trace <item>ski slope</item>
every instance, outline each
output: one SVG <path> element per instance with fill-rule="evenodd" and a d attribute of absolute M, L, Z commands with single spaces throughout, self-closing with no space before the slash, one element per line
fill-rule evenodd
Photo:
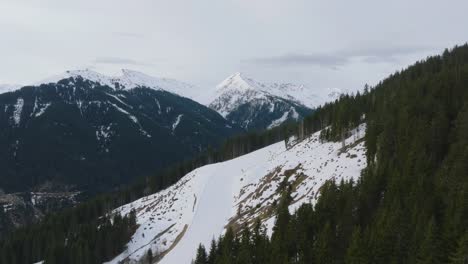
<path fill-rule="evenodd" d="M 288 143 L 280 142 L 232 160 L 205 166 L 192 171 L 168 189 L 141 199 L 116 209 L 113 213 L 128 214 L 132 209 L 136 210 L 139 227 L 127 245 L 127 249 L 109 263 L 130 262 L 139 261 L 151 247 L 153 255 L 163 256 L 159 263 L 171 264 L 176 263 L 190 263 L 200 242 L 208 248 L 212 239 L 216 238 L 224 232 L 227 225 L 237 228 L 245 224 L 250 225 L 260 216 L 267 229 L 267 233 L 271 234 L 275 218 L 274 201 L 279 201 L 281 194 L 279 187 L 280 183 L 285 180 L 292 186 L 292 202 L 289 208 L 292 213 L 303 203 L 314 203 L 318 197 L 320 187 L 328 180 L 357 180 L 362 169 L 366 167 L 366 163 L 364 143 L 362 139 L 365 133 L 365 125 L 361 125 L 351 132 L 351 136 L 346 140 L 344 149 L 342 143 L 320 142 L 318 132 L 299 142 Z"/>

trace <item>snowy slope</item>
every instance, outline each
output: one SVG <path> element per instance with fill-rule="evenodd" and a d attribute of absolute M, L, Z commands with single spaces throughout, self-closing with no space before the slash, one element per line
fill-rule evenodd
<path fill-rule="evenodd" d="M 161 254 L 163 257 L 160 263 L 190 263 L 196 251 L 198 244 L 203 243 L 207 248 L 213 237 L 217 237 L 224 232 L 226 225 L 230 225 L 234 228 L 251 223 L 259 217 L 266 226 L 270 234 L 274 220 L 274 202 L 280 199 L 279 185 L 286 178 L 293 188 L 292 193 L 293 200 L 289 211 L 294 211 L 302 204 L 316 201 L 321 186 L 328 180 L 357 180 L 361 170 L 366 167 L 365 151 L 363 140 L 366 125 L 361 125 L 353 131 L 351 136 L 346 140 L 344 149 L 342 143 L 319 142 L 319 132 L 298 143 L 290 143 L 280 142 L 235 159 L 220 163 L 208 165 L 195 170 L 185 176 L 177 183 L 164 191 L 145 197 L 116 209 L 113 213 L 127 214 L 134 208 L 137 214 L 138 229 L 127 246 L 126 250 L 109 263 L 117 263 L 123 260 L 137 260 L 143 257 L 151 247 L 153 254 Z"/>

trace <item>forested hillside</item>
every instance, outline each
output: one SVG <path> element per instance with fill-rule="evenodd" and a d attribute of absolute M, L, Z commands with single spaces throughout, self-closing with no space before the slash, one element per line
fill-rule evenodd
<path fill-rule="evenodd" d="M 234 138 L 218 150 L 208 151 L 196 159 L 188 161 L 125 191 L 99 198 L 63 213 L 49 217 L 50 221 L 16 232 L 2 242 L 0 255 L 3 263 L 27 263 L 46 259 L 46 263 L 64 263 L 68 258 L 80 263 L 98 263 L 109 258 L 115 251 L 109 249 L 109 255 L 97 257 L 89 250 L 98 246 L 81 234 L 92 229 L 99 236 L 120 229 L 119 225 L 108 225 L 110 229 L 96 229 L 97 219 L 113 208 L 149 193 L 155 192 L 171 184 L 191 170 L 199 166 L 236 157 L 272 143 L 287 139 L 292 135 L 303 138 L 320 129 L 324 129 L 321 138 L 325 140 L 340 141 L 364 119 L 367 124 L 366 142 L 368 166 L 358 182 L 327 183 L 323 188 L 316 206 L 305 205 L 292 214 L 287 210 L 290 200 L 289 187 L 285 186 L 283 196 L 276 209 L 278 213 L 273 235 L 269 238 L 259 225 L 236 234 L 230 230 L 209 249 L 199 248 L 195 263 L 465 263 L 468 252 L 468 90 L 468 44 L 418 63 L 401 72 L 397 72 L 374 87 L 366 87 L 363 94 L 342 96 L 339 100 L 319 108 L 301 123 L 279 127 L 271 131 Z M 71 238 L 85 237 L 72 248 L 63 243 L 47 243 L 55 235 L 55 241 L 67 241 Z M 59 228 L 50 231 L 55 222 Z M 101 240 L 99 247 L 107 243 Z M 125 244 L 116 243 L 117 248 Z M 48 247 L 37 247 L 37 243 Z"/>
<path fill-rule="evenodd" d="M 468 44 L 445 52 L 440 56 L 431 57 L 389 77 L 362 95 L 343 98 L 339 103 L 327 105 L 305 121 L 301 131 L 305 133 L 317 127 L 331 125 L 322 137 L 338 141 L 361 115 L 365 115 L 368 128 L 365 140 L 367 151 L 368 166 L 359 182 L 343 182 L 337 185 L 331 182 L 323 188 L 320 198 L 315 207 L 305 205 L 292 215 L 288 210 L 289 194 L 286 190 L 278 207 L 278 216 L 271 239 L 264 234 L 259 226 L 236 235 L 230 230 L 218 241 L 213 241 L 211 249 L 199 248 L 195 263 L 413 263 L 467 263 L 468 256 Z"/>
<path fill-rule="evenodd" d="M 132 213 L 127 219 L 115 221 L 112 216 L 102 217 L 117 207 L 126 204 L 146 195 L 157 192 L 171 185 L 189 172 L 201 166 L 237 157 L 282 140 L 293 134 L 296 129 L 295 124 L 288 124 L 263 132 L 255 132 L 229 139 L 218 149 L 210 149 L 193 159 L 177 164 L 166 170 L 157 172 L 147 178 L 119 191 L 100 195 L 75 207 L 56 213 L 48 215 L 39 223 L 15 230 L 0 240 L 0 263 L 32 263 L 43 260 L 47 263 L 99 263 L 110 260 L 121 252 L 133 233 L 135 224 Z M 0 206 L 0 220 L 4 212 Z M 71 241 L 63 244 L 59 241 Z M 110 223 L 119 223 L 118 225 Z"/>
<path fill-rule="evenodd" d="M 1 189 L 7 193 L 40 189 L 47 181 L 82 191 L 95 192 L 107 191 L 132 182 L 139 177 L 144 177 L 156 170 L 165 168 L 181 160 L 196 156 L 209 146 L 218 146 L 227 138 L 243 131 L 231 124 L 214 111 L 191 100 L 159 88 L 137 86 L 130 89 L 118 89 L 105 82 L 101 83 L 79 75 L 70 77 L 66 76 L 58 81 L 34 86 L 28 86 L 10 93 L 0 94 L 0 168 L 2 174 L 0 181 Z"/>

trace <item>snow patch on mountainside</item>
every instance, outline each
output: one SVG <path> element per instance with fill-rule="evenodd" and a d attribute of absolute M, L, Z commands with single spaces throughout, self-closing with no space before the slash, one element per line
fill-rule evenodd
<path fill-rule="evenodd" d="M 23 108 L 24 104 L 24 100 L 22 98 L 18 98 L 16 103 L 14 107 L 13 118 L 13 122 L 14 120 L 15 125 L 19 125 L 21 120 L 21 115 Z"/>
<path fill-rule="evenodd" d="M 182 117 L 183 117 L 183 114 L 179 114 L 181 115 L 178 115 L 175 121 L 172 125 L 172 131 L 173 133 L 175 129 L 176 129 L 180 122 Z"/>
<path fill-rule="evenodd" d="M 36 112 L 33 111 L 35 117 L 38 117 L 45 113 L 45 112 L 47 109 L 51 104 L 52 103 L 47 103 L 43 105 L 42 104 L 41 108 L 38 108 L 40 109 Z"/>
<path fill-rule="evenodd" d="M 151 135 L 146 131 L 143 128 L 136 117 L 125 110 L 121 108 L 115 104 L 114 104 L 110 102 L 108 103 L 113 106 L 115 109 L 124 114 L 137 125 L 139 126 L 139 129 L 141 133 L 145 136 L 149 138 L 151 138 Z"/>
<path fill-rule="evenodd" d="M 365 132 L 365 124 L 350 132 L 350 137 L 343 142 L 320 142 L 319 132 L 299 142 L 290 139 L 288 143 L 280 142 L 232 160 L 209 165 L 196 169 L 185 176 L 174 185 L 163 191 L 140 199 L 117 209 L 113 212 L 125 215 L 135 209 L 139 227 L 127 245 L 127 249 L 109 263 L 117 263 L 123 260 L 140 260 L 151 247 L 152 253 L 163 256 L 161 263 L 189 263 L 194 257 L 197 246 L 202 243 L 209 248 L 210 241 L 223 233 L 227 225 L 238 228 L 246 224 L 251 224 L 259 217 L 266 226 L 270 235 L 275 217 L 274 207 L 281 195 L 280 184 L 286 180 L 292 187 L 293 201 L 288 209 L 292 212 L 304 203 L 315 203 L 318 197 L 320 187 L 328 180 L 357 180 L 362 169 L 366 167 L 365 149 L 363 139 Z"/>
<path fill-rule="evenodd" d="M 268 129 L 270 129 L 280 125 L 285 122 L 288 118 L 291 118 L 298 121 L 299 115 L 295 109 L 293 108 L 291 108 L 288 112 L 284 112 L 284 113 L 279 119 L 273 120 L 271 124 L 268 127 Z"/>

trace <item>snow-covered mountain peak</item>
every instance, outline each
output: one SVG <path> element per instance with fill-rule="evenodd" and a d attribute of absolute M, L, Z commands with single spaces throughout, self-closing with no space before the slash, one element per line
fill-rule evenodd
<path fill-rule="evenodd" d="M 259 88 L 258 83 L 251 78 L 247 77 L 244 73 L 240 72 L 236 72 L 224 80 L 219 84 L 217 86 L 217 91 L 219 92 L 223 92 L 227 90 L 238 90 L 243 91 L 248 90 L 255 89 Z"/>
<path fill-rule="evenodd" d="M 342 93 L 336 89 L 315 89 L 307 85 L 288 82 L 283 83 L 281 82 L 260 82 L 246 75 L 245 73 L 238 72 L 233 74 L 221 82 L 217 87 L 217 97 L 225 97 L 226 94 L 233 95 L 249 94 L 251 99 L 253 93 L 256 99 L 261 94 L 274 96 L 289 100 L 294 101 L 310 108 L 314 108 L 337 97 Z"/>
<path fill-rule="evenodd" d="M 236 123 L 247 129 L 271 128 L 292 120 L 298 120 L 309 114 L 312 109 L 330 100 L 327 96 L 318 95 L 318 91 L 312 89 L 303 84 L 283 83 L 265 83 L 257 81 L 247 76 L 243 73 L 238 72 L 233 74 L 221 82 L 217 87 L 215 95 L 209 104 L 209 107 L 217 111 L 223 116 L 232 122 Z"/>

